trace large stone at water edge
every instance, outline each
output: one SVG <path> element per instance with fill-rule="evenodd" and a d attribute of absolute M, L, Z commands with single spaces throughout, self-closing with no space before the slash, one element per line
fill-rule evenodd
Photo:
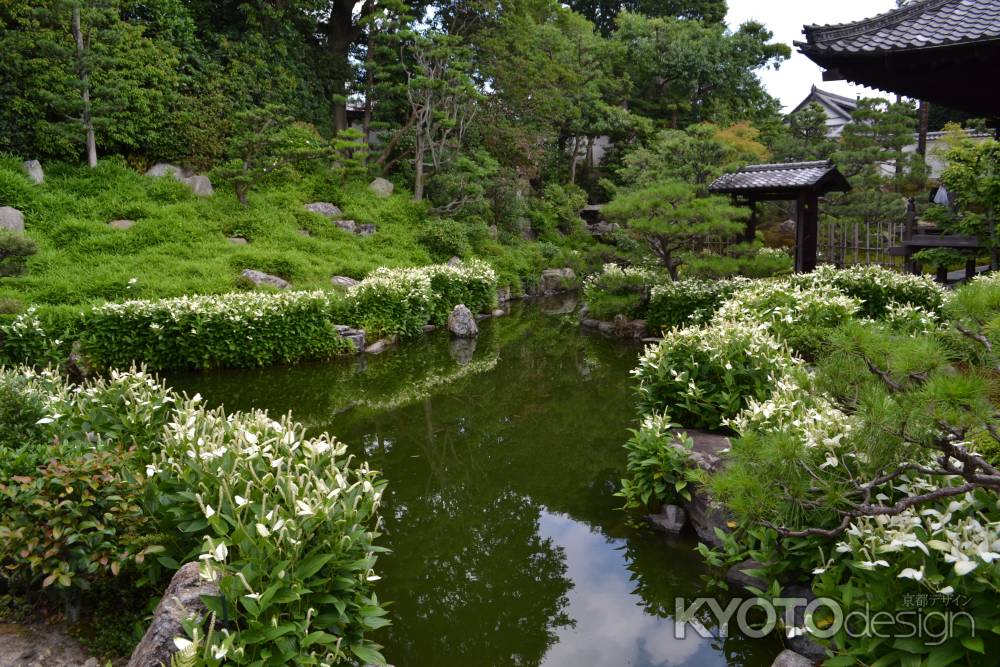
<path fill-rule="evenodd" d="M 453 310 L 448 319 L 448 329 L 452 336 L 460 338 L 472 338 L 478 336 L 478 327 L 475 315 L 463 304 L 458 304 Z"/>
<path fill-rule="evenodd" d="M 647 516 L 647 520 L 658 530 L 668 533 L 673 534 L 679 533 L 684 527 L 687 521 L 687 515 L 684 509 L 675 505 L 664 505 L 659 514 L 651 515 Z"/>
<path fill-rule="evenodd" d="M 269 285 L 281 289 L 287 289 L 292 286 L 289 282 L 277 276 L 274 276 L 260 271 L 249 269 L 242 271 L 241 276 L 252 282 L 255 285 Z"/>
<path fill-rule="evenodd" d="M 394 185 L 386 179 L 379 177 L 373 180 L 369 185 L 369 189 L 378 197 L 383 198 L 389 197 L 393 193 Z"/>
<path fill-rule="evenodd" d="M 560 269 L 552 269 L 544 270 L 541 275 L 540 289 L 543 293 L 552 294 L 568 290 L 573 284 L 576 278 L 575 273 L 571 268 L 564 268 Z"/>
<path fill-rule="evenodd" d="M 790 650 L 784 650 L 776 658 L 771 667 L 814 667 L 817 663 L 801 655 Z"/>
<path fill-rule="evenodd" d="M 24 233 L 24 219 L 23 215 L 18 209 L 6 206 L 0 207 L 0 228 L 8 229 L 15 232 Z"/>
<path fill-rule="evenodd" d="M 764 591 L 768 589 L 768 582 L 758 577 L 747 572 L 760 569 L 764 566 L 756 560 L 748 559 L 730 567 L 725 576 L 726 581 L 729 585 L 732 592 L 742 594 L 747 594 L 756 595 L 748 589 L 751 587 Z"/>
<path fill-rule="evenodd" d="M 128 663 L 128 667 L 148 667 L 160 665 L 169 665 L 171 656 L 178 651 L 173 638 L 186 636 L 181 623 L 189 618 L 204 616 L 208 611 L 202 600 L 202 596 L 219 596 L 219 589 L 216 582 L 208 581 L 201 577 L 197 562 L 190 562 L 181 567 L 172 579 L 154 613 L 153 619 L 143 638 L 134 651 Z"/>
<path fill-rule="evenodd" d="M 36 184 L 40 184 L 44 183 L 44 172 L 41 163 L 37 160 L 28 160 L 23 163 L 23 167 L 28 177 Z"/>

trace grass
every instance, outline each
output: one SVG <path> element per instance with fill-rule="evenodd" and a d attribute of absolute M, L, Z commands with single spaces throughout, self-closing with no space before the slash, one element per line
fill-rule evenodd
<path fill-rule="evenodd" d="M 96 169 L 54 163 L 46 165 L 46 182 L 33 185 L 22 172 L 20 158 L 0 155 L 0 206 L 12 206 L 24 212 L 27 235 L 38 243 L 38 253 L 29 259 L 25 275 L 0 279 L 0 302 L 40 306 L 76 306 L 116 300 L 230 292 L 241 287 L 238 277 L 243 269 L 252 268 L 284 277 L 297 289 L 327 289 L 334 274 L 360 278 L 378 266 L 417 266 L 443 260 L 419 241 L 429 221 L 425 205 L 412 202 L 404 191 L 383 200 L 372 195 L 363 182 L 341 186 L 323 173 L 308 173 L 265 185 L 251 194 L 250 207 L 242 207 L 226 184 L 216 184 L 216 195 L 201 199 L 171 178 L 146 178 L 115 157 L 103 160 Z M 499 242 L 486 236 L 470 234 L 471 253 L 492 262 L 504 282 L 519 292 L 522 281 L 535 280 L 543 268 L 570 265 L 579 271 L 599 262 L 588 238 L 568 237 L 557 245 L 525 242 L 512 237 Z M 341 207 L 347 219 L 377 225 L 377 234 L 363 238 L 341 230 L 323 217 L 304 210 L 304 203 L 327 200 Z M 124 231 L 110 228 L 108 222 L 118 219 L 133 219 L 136 225 Z M 226 237 L 246 237 L 248 245 L 233 245 Z"/>

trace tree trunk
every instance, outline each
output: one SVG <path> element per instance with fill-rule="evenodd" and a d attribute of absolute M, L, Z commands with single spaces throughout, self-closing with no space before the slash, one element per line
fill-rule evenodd
<path fill-rule="evenodd" d="M 426 149 L 423 140 L 418 136 L 416 141 L 415 158 L 415 163 L 414 167 L 415 171 L 413 200 L 418 202 L 423 199 L 424 183 L 424 169 L 425 153 Z"/>
<path fill-rule="evenodd" d="M 333 61 L 332 68 L 333 115 L 332 120 L 335 131 L 339 133 L 348 128 L 347 108 L 348 81 L 351 77 L 352 68 L 350 60 L 351 47 L 360 36 L 360 29 L 353 15 L 355 3 L 353 0 L 336 0 L 332 5 L 329 19 L 326 26 L 327 45 Z"/>
<path fill-rule="evenodd" d="M 927 137 L 929 129 L 929 123 L 930 103 L 921 99 L 919 104 L 918 117 L 918 136 L 917 153 L 926 157 L 927 145 Z"/>
<path fill-rule="evenodd" d="M 575 136 L 572 138 L 571 147 L 570 178 L 568 183 L 575 184 L 577 162 L 578 144 L 579 138 Z"/>
<path fill-rule="evenodd" d="M 86 145 L 88 164 L 91 168 L 97 167 L 97 158 L 96 141 L 91 110 L 89 79 L 89 74 L 86 67 L 85 58 L 85 44 L 81 24 L 81 15 L 79 3 L 74 3 L 72 13 L 72 32 L 76 47 L 76 63 L 77 75 L 81 83 L 82 107 L 81 121 L 86 135 Z"/>

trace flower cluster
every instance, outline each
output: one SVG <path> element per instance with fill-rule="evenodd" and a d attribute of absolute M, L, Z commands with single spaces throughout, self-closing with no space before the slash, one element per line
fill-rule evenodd
<path fill-rule="evenodd" d="M 871 319 L 882 319 L 893 304 L 910 304 L 931 312 L 939 311 L 944 301 L 945 291 L 927 275 L 918 276 L 902 273 L 876 265 L 851 267 L 846 269 L 840 269 L 824 264 L 811 273 L 792 276 L 789 280 L 795 285 L 803 287 L 825 286 L 834 288 L 861 301 L 862 313 Z"/>
<path fill-rule="evenodd" d="M 688 279 L 662 283 L 655 286 L 651 289 L 647 320 L 652 328 L 668 328 L 703 323 L 711 319 L 715 312 L 724 301 L 751 283 L 748 279 L 735 278 L 726 280 L 706 280 Z"/>
<path fill-rule="evenodd" d="M 708 326 L 669 330 L 659 344 L 647 348 L 633 373 L 639 380 L 640 407 L 647 413 L 667 412 L 681 425 L 694 428 L 718 429 L 724 422 L 740 413 L 751 398 L 762 400 L 768 396 L 778 381 L 800 363 L 789 352 L 786 346 L 772 336 L 766 324 L 746 321 L 723 320 Z"/>

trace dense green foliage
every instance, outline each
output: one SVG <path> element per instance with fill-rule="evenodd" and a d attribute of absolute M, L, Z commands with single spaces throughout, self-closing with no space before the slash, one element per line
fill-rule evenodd
<path fill-rule="evenodd" d="M 202 576 L 218 581 L 223 595 L 205 600 L 219 623 L 188 630 L 213 665 L 225 658 L 238 664 L 285 665 L 353 661 L 382 662 L 376 646 L 364 634 L 388 623 L 371 586 L 379 547 L 374 546 L 376 513 L 384 485 L 365 465 L 354 465 L 344 446 L 328 436 L 306 437 L 303 428 L 286 417 L 278 421 L 261 412 L 231 414 L 203 408 L 199 399 L 175 395 L 143 372 L 114 373 L 110 378 L 74 388 L 53 372 L 36 373 L 24 367 L 0 371 L 0 390 L 28 402 L 43 401 L 45 416 L 36 422 L 37 432 L 19 444 L 21 459 L 3 456 L 4 480 L 0 485 L 0 558 L 6 590 L 39 589 L 56 598 L 126 577 L 140 585 L 132 594 L 154 597 L 181 562 L 198 561 Z"/>

